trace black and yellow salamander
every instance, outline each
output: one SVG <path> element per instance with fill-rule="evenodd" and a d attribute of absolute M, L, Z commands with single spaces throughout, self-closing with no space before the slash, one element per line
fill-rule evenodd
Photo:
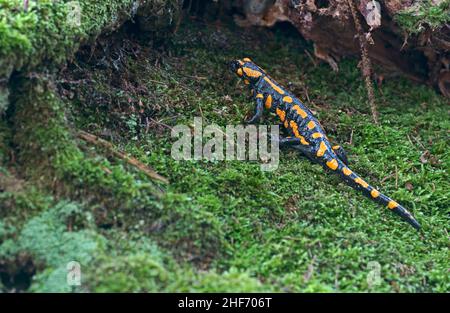
<path fill-rule="evenodd" d="M 256 113 L 247 123 L 257 123 L 265 110 L 275 113 L 290 135 L 289 137 L 279 138 L 280 147 L 289 146 L 299 151 L 311 160 L 320 164 L 325 168 L 339 175 L 344 182 L 353 188 L 361 191 L 368 198 L 386 207 L 400 216 L 416 229 L 420 229 L 420 225 L 408 210 L 370 185 L 357 174 L 349 168 L 346 154 L 343 148 L 339 146 L 332 146 L 319 122 L 305 105 L 296 97 L 279 84 L 248 58 L 240 60 L 235 60 L 230 63 L 231 71 L 241 78 L 251 89 L 256 103 Z"/>

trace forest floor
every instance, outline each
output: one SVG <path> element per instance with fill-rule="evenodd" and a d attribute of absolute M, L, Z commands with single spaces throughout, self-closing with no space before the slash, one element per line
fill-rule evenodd
<path fill-rule="evenodd" d="M 450 292 L 448 216 L 450 186 L 448 172 L 450 161 L 448 138 L 448 101 L 430 88 L 412 83 L 400 77 L 384 77 L 375 91 L 380 114 L 380 125 L 374 125 L 366 99 L 366 90 L 355 60 L 342 60 L 338 74 L 311 57 L 313 49 L 288 28 L 280 27 L 273 30 L 254 28 L 245 30 L 224 25 L 190 22 L 182 25 L 173 38 L 161 45 L 127 31 L 100 39 L 96 47 L 82 50 L 72 64 L 60 73 L 57 88 L 71 114 L 67 116 L 74 130 L 83 130 L 99 136 L 153 168 L 171 182 L 166 185 L 149 182 L 147 177 L 138 172 L 121 179 L 124 188 L 131 190 L 136 185 L 160 191 L 144 208 L 122 210 L 121 203 L 110 201 L 121 193 L 97 195 L 94 202 L 82 194 L 49 193 L 14 176 L 13 165 L 2 167 L 0 203 L 3 207 L 0 224 L 0 291 L 183 291 L 370 292 Z M 221 126 L 240 124 L 253 112 L 254 106 L 247 89 L 227 68 L 230 59 L 250 57 L 274 78 L 300 97 L 316 114 L 333 142 L 341 144 L 347 151 L 352 169 L 410 210 L 423 226 L 423 232 L 418 232 L 387 210 L 371 202 L 316 165 L 292 151 L 282 151 L 278 171 L 263 172 L 258 161 L 175 161 L 171 156 L 171 128 L 178 124 L 192 125 L 194 117 L 202 117 L 204 125 L 215 123 Z M 77 260 L 81 265 L 83 285 L 73 289 L 66 284 L 66 263 Z M 80 140 L 84 153 L 94 156 L 109 153 Z M 6 143 L 10 136 L 2 119 L 0 138 Z M 128 165 L 108 155 L 109 162 L 123 168 Z M 99 166 L 113 178 L 119 173 Z M 268 123 L 275 123 L 275 117 L 267 117 Z M 370 280 L 378 271 L 380 279 Z"/>

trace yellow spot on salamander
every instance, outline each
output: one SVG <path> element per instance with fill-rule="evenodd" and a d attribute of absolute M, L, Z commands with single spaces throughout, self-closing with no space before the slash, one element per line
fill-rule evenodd
<path fill-rule="evenodd" d="M 306 141 L 304 137 L 300 135 L 298 128 L 298 124 L 295 121 L 291 120 L 290 122 L 290 126 L 292 129 L 295 136 L 295 137 L 300 139 L 301 144 L 305 145 L 309 145 L 309 142 Z"/>
<path fill-rule="evenodd" d="M 303 110 L 297 105 L 295 105 L 294 104 L 293 109 L 297 111 L 297 115 L 298 113 L 303 119 L 307 117 L 307 113 Z"/>
<path fill-rule="evenodd" d="M 244 58 L 243 61 L 246 62 L 252 62 L 250 58 Z"/>
<path fill-rule="evenodd" d="M 288 120 L 285 120 L 284 125 L 285 128 L 288 128 L 289 124 L 288 125 Z"/>
<path fill-rule="evenodd" d="M 244 83 L 247 85 L 251 84 L 250 83 L 250 81 L 246 79 L 245 78 Z"/>
<path fill-rule="evenodd" d="M 390 209 L 394 209 L 398 207 L 398 203 L 392 200 L 391 199 L 388 203 L 388 208 Z"/>
<path fill-rule="evenodd" d="M 274 90 L 280 94 L 284 94 L 286 92 L 276 85 L 275 84 L 273 81 L 266 76 L 265 78 L 264 76 L 264 79 Z"/>
<path fill-rule="evenodd" d="M 332 147 L 333 150 L 337 150 L 341 148 L 340 147 L 339 145 L 336 145 Z"/>
<path fill-rule="evenodd" d="M 314 121 L 310 121 L 307 125 L 308 129 L 310 129 L 310 130 L 314 128 L 316 125 Z"/>
<path fill-rule="evenodd" d="M 323 136 L 321 133 L 317 132 L 315 133 L 313 133 L 312 136 L 314 139 L 318 138 L 322 138 Z"/>
<path fill-rule="evenodd" d="M 270 95 L 269 94 L 265 102 L 265 107 L 268 109 L 270 109 L 272 105 L 272 96 Z"/>
<path fill-rule="evenodd" d="M 286 113 L 278 108 L 277 108 L 276 112 L 282 122 L 284 122 L 285 119 L 285 115 Z"/>
<path fill-rule="evenodd" d="M 343 170 L 344 175 L 348 176 L 352 174 L 352 171 L 346 167 L 344 167 Z"/>
<path fill-rule="evenodd" d="M 286 95 L 283 99 L 284 102 L 291 103 L 293 102 L 293 99 L 291 97 L 287 96 Z"/>
<path fill-rule="evenodd" d="M 378 191 L 375 189 L 374 188 L 371 192 L 371 196 L 374 198 L 377 198 L 379 195 L 380 194 L 379 191 Z"/>
<path fill-rule="evenodd" d="M 336 159 L 333 159 L 327 162 L 326 163 L 326 164 L 330 169 L 335 170 L 338 168 L 338 163 Z"/>
<path fill-rule="evenodd" d="M 309 141 L 308 143 L 303 136 L 299 136 L 300 140 L 303 145 L 309 145 Z"/>
<path fill-rule="evenodd" d="M 260 77 L 262 74 L 262 73 L 256 70 L 250 69 L 252 68 L 244 67 L 243 70 L 245 74 L 249 77 L 256 78 Z"/>
<path fill-rule="evenodd" d="M 358 176 L 355 180 L 355 182 L 365 188 L 369 187 L 368 186 L 367 182 L 366 182 L 362 179 L 359 177 Z"/>
<path fill-rule="evenodd" d="M 256 98 L 263 99 L 264 98 L 263 94 L 258 94 L 257 93 Z"/>
<path fill-rule="evenodd" d="M 237 71 L 237 75 L 242 76 L 243 75 L 243 71 L 242 68 L 239 68 Z"/>
<path fill-rule="evenodd" d="M 322 157 L 327 149 L 327 148 L 324 142 L 322 141 L 321 140 L 319 148 L 317 152 L 317 156 L 320 157 Z"/>

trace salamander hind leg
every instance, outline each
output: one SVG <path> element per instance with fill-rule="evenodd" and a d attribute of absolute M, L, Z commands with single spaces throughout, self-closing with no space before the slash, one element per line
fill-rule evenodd
<path fill-rule="evenodd" d="M 280 136 L 276 138 L 272 136 L 271 135 L 271 140 L 278 142 L 280 148 L 291 147 L 296 146 L 301 144 L 301 140 L 295 137 L 282 137 Z"/>
<path fill-rule="evenodd" d="M 317 161 L 310 147 L 303 145 L 301 139 L 294 137 L 275 137 L 271 135 L 271 137 L 270 135 L 271 140 L 278 142 L 280 148 L 289 148 L 294 149 L 301 153 L 301 154 L 305 156 L 311 161 L 317 163 Z"/>
<path fill-rule="evenodd" d="M 336 155 L 342 160 L 345 165 L 348 165 L 348 161 L 347 154 L 344 149 L 341 146 L 337 145 L 336 145 L 332 147 L 332 148 Z"/>
<path fill-rule="evenodd" d="M 299 138 L 288 136 L 287 137 L 268 135 L 270 136 L 270 140 L 277 142 L 279 147 L 282 148 L 293 147 L 301 144 L 301 142 Z"/>
<path fill-rule="evenodd" d="M 311 148 L 302 144 L 298 145 L 296 145 L 292 146 L 292 148 L 298 151 L 310 161 L 313 163 L 319 163 L 318 159 L 316 158 L 314 153 Z"/>

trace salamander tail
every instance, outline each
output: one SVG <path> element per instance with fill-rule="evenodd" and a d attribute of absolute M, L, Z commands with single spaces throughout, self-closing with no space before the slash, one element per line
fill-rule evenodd
<path fill-rule="evenodd" d="M 336 171 L 339 175 L 348 185 L 357 190 L 360 190 L 365 196 L 374 201 L 386 207 L 401 217 L 405 221 L 413 227 L 418 230 L 422 227 L 420 225 L 417 221 L 408 210 L 387 196 L 383 194 L 363 180 L 360 176 L 349 169 L 341 160 L 337 160 L 338 165 Z"/>

